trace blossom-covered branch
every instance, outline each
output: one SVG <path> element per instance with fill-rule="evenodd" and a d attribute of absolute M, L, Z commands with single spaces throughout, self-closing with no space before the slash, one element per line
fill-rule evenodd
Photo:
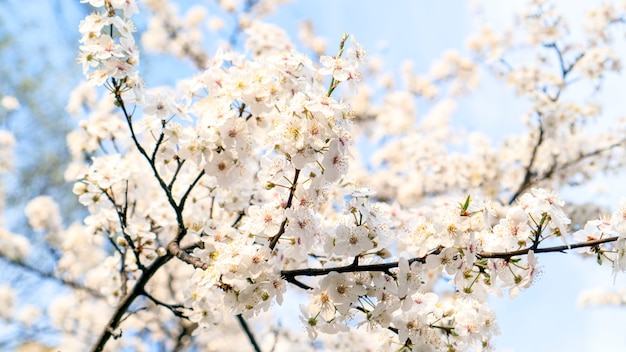
<path fill-rule="evenodd" d="M 299 287 L 306 289 L 312 289 L 312 288 L 295 279 L 299 276 L 320 276 L 327 275 L 332 272 L 343 273 L 368 272 L 379 272 L 390 273 L 390 269 L 399 267 L 399 262 L 395 262 L 390 262 L 377 264 L 363 265 L 359 265 L 355 263 L 349 265 L 325 268 L 311 268 L 287 270 L 281 272 L 282 276 L 288 281 Z M 539 253 L 551 253 L 556 252 L 563 253 L 569 250 L 578 248 L 595 247 L 603 244 L 617 241 L 619 237 L 615 236 L 591 241 L 566 245 L 537 248 L 528 248 L 507 252 L 483 252 L 475 254 L 478 259 L 502 259 L 509 260 L 514 257 L 526 255 L 530 252 Z M 441 253 L 441 249 L 435 249 L 426 256 L 408 259 L 409 264 L 416 262 L 426 264 L 426 258 L 430 255 L 437 255 Z"/>

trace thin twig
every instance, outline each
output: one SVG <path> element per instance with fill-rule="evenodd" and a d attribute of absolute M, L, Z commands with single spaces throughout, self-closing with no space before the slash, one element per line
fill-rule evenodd
<path fill-rule="evenodd" d="M 183 160 L 181 161 L 177 156 L 175 159 L 177 163 L 177 166 L 172 177 L 172 178 L 169 183 L 168 186 L 169 189 L 172 189 L 173 185 L 174 184 L 181 169 L 185 162 L 185 160 Z"/>
<path fill-rule="evenodd" d="M 181 328 L 181 331 L 178 336 L 176 340 L 176 344 L 172 350 L 174 352 L 182 352 L 188 343 L 187 339 L 184 337 L 192 338 L 193 333 L 198 327 L 198 323 L 193 323 L 189 324 L 186 320 L 179 320 Z"/>
<path fill-rule="evenodd" d="M 87 292 L 92 296 L 96 298 L 105 298 L 100 292 L 74 281 L 62 278 L 57 276 L 53 273 L 41 270 L 41 269 L 21 261 L 16 261 L 0 255 L 0 259 L 5 261 L 12 265 L 25 269 L 32 274 L 36 275 L 42 278 L 51 280 L 75 289 Z"/>
<path fill-rule="evenodd" d="M 261 352 L 261 350 L 257 342 L 246 321 L 241 314 L 238 314 L 237 317 L 238 321 L 248 338 L 251 344 L 255 351 L 256 352 Z"/>
<path fill-rule="evenodd" d="M 394 262 L 364 265 L 354 265 L 354 263 L 344 266 L 325 268 L 310 268 L 281 271 L 281 276 L 287 281 L 297 286 L 308 290 L 313 288 L 297 280 L 296 277 L 301 276 L 321 276 L 326 275 L 332 272 L 342 273 L 365 272 L 388 272 L 388 270 L 398 267 L 399 262 Z M 482 252 L 475 255 L 481 259 L 510 259 L 516 256 L 526 255 L 531 251 L 537 253 L 564 252 L 575 248 L 594 247 L 606 243 L 617 241 L 618 236 L 567 245 L 539 248 L 533 248 L 533 246 L 519 250 L 507 252 Z M 425 263 L 427 256 L 441 254 L 441 247 L 424 256 L 408 259 L 409 265 L 415 262 Z"/>
<path fill-rule="evenodd" d="M 544 132 L 541 120 L 541 114 L 539 119 L 539 135 L 537 141 L 534 145 L 529 162 L 527 166 L 524 178 L 522 182 L 517 190 L 511 198 L 508 204 L 510 205 L 532 184 L 532 177 L 534 176 L 534 172 L 532 171 L 539 147 L 543 142 Z"/>
<path fill-rule="evenodd" d="M 184 307 L 182 305 L 174 304 L 168 304 L 161 301 L 157 299 L 150 294 L 146 292 L 145 291 L 141 294 L 146 297 L 154 303 L 159 306 L 161 306 L 171 311 L 176 317 L 187 319 L 187 318 L 182 312 L 177 309 L 180 309 Z"/>
<path fill-rule="evenodd" d="M 135 284 L 131 292 L 124 296 L 120 303 L 96 342 L 91 349 L 92 352 L 98 352 L 102 351 L 108 340 L 112 337 L 114 332 L 118 327 L 125 313 L 136 298 L 144 292 L 144 287 L 155 273 L 173 257 L 171 256 L 164 256 L 158 258 L 144 271 Z"/>
<path fill-rule="evenodd" d="M 118 105 L 122 110 L 127 122 L 133 142 L 139 151 L 148 162 L 156 179 L 165 193 L 168 201 L 175 212 L 179 228 L 182 229 L 183 237 L 186 232 L 181 209 L 179 209 L 170 190 L 158 171 L 155 163 L 151 159 L 147 152 L 140 143 L 135 133 L 132 121 L 132 115 L 129 114 L 126 108 L 125 103 L 121 95 L 121 84 L 114 79 L 112 79 L 114 90 L 114 96 Z"/>
<path fill-rule="evenodd" d="M 541 253 L 560 252 L 562 253 L 568 250 L 579 248 L 592 247 L 602 244 L 617 241 L 618 236 L 601 239 L 567 245 L 539 248 L 534 249 L 532 248 L 527 248 L 519 250 L 508 252 L 483 252 L 476 255 L 480 258 L 489 259 L 509 259 L 515 256 L 526 255 L 532 250 L 535 253 Z"/>
<path fill-rule="evenodd" d="M 300 171 L 299 169 L 295 169 L 294 179 L 291 185 L 287 203 L 285 206 L 285 209 L 289 209 L 291 207 L 294 195 L 296 190 L 298 178 L 299 178 Z M 274 249 L 278 242 L 278 241 L 285 231 L 288 219 L 285 215 L 285 219 L 282 222 L 279 230 L 277 234 L 271 238 L 269 246 L 270 249 Z"/>

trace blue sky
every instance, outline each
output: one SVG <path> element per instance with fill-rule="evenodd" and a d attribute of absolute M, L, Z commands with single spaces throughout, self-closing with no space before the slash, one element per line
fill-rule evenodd
<path fill-rule="evenodd" d="M 504 298 L 491 300 L 503 333 L 494 340 L 498 351 L 626 351 L 626 338 L 622 325 L 626 320 L 626 309 L 614 307 L 582 309 L 576 307 L 578 292 L 587 287 L 603 287 L 610 289 L 626 286 L 625 275 L 618 276 L 614 286 L 609 268 L 600 268 L 591 260 L 583 260 L 574 254 L 547 254 L 539 257 L 543 272 L 533 287 L 523 292 L 515 299 Z M 297 20 L 309 18 L 315 21 L 316 33 L 327 38 L 329 51 L 334 52 L 335 44 L 344 32 L 353 34 L 368 49 L 370 56 L 382 56 L 387 69 L 398 73 L 400 64 L 406 59 L 414 60 L 416 72 L 425 72 L 433 61 L 447 48 L 462 49 L 465 37 L 475 29 L 475 19 L 468 10 L 468 2 L 456 0 L 424 1 L 319 0 L 315 1 L 297 1 L 282 8 L 271 20 L 282 25 L 292 33 L 292 38 L 297 38 Z M 470 100 L 462 100 L 453 121 L 461 128 L 485 131 L 496 139 L 512 131 L 524 109 L 524 104 L 515 99 L 511 90 L 499 88 L 487 82 L 486 90 Z M 76 13 L 67 13 L 60 18 L 41 17 L 46 31 L 32 34 L 25 41 L 35 43 L 41 41 L 65 51 L 68 37 L 64 32 L 70 30 L 77 31 Z M 525 3 L 519 0 L 506 2 L 492 0 L 485 1 L 486 17 L 498 27 L 507 24 L 511 7 Z M 168 82 L 178 73 L 169 66 L 167 75 L 155 65 L 149 70 L 155 82 Z M 41 0 L 30 3 L 43 15 L 40 5 L 60 6 L 65 12 L 73 7 L 64 5 L 64 1 L 50 1 Z M 622 185 L 618 191 L 603 195 L 602 203 L 615 207 L 624 189 Z M 561 2 L 562 6 L 575 19 L 580 19 L 579 2 Z M 609 185 L 618 185 L 622 176 L 602 179 Z M 568 197 L 588 196 L 588 192 L 566 191 Z M 623 91 L 618 89 L 607 89 L 610 98 Z M 70 70 L 79 74 L 81 69 L 78 65 Z M 614 113 L 616 109 L 607 109 L 606 114 Z M 66 24 L 58 22 L 67 18 Z M 59 53 L 60 58 L 65 57 L 65 53 Z"/>

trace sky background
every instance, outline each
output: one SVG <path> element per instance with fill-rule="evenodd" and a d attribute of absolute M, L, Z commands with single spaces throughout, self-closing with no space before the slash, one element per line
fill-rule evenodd
<path fill-rule="evenodd" d="M 530 289 L 521 292 L 516 299 L 496 298 L 491 300 L 502 334 L 494 339 L 496 351 L 626 351 L 626 336 L 623 325 L 626 320 L 626 308 L 610 307 L 581 309 L 576 306 L 578 295 L 583 289 L 601 287 L 609 290 L 626 286 L 625 274 L 618 276 L 614 286 L 610 268 L 600 268 L 591 260 L 584 260 L 574 254 L 546 254 L 539 257 L 543 270 L 537 281 Z M 476 20 L 466 1 L 454 0 L 425 1 L 318 0 L 314 1 L 296 1 L 279 9 L 269 20 L 283 26 L 296 40 L 298 20 L 310 19 L 314 21 L 316 34 L 327 38 L 329 52 L 333 53 L 343 32 L 352 33 L 368 50 L 370 55 L 383 57 L 386 70 L 398 75 L 401 63 L 407 59 L 413 60 L 416 73 L 425 73 L 433 61 L 449 48 L 462 50 L 466 37 L 477 29 Z M 43 59 L 48 61 L 62 80 L 56 81 L 55 87 L 59 94 L 66 94 L 81 77 L 80 66 L 67 65 L 77 52 L 77 31 L 80 12 L 76 6 L 68 4 L 69 0 L 36 0 L 17 7 L 18 1 L 9 1 L 2 9 L 12 9 L 16 13 L 4 14 L 5 26 L 14 31 L 26 24 L 21 37 L 19 50 L 27 52 L 31 61 L 29 69 L 35 72 Z M 468 99 L 461 99 L 452 123 L 462 129 L 482 131 L 499 141 L 520 126 L 519 118 L 524 111 L 525 104 L 516 99 L 511 89 L 502 89 L 486 79 L 484 90 Z M 175 78 L 187 75 L 191 69 L 184 65 L 173 68 L 174 59 L 148 59 L 145 64 L 149 84 L 174 83 Z M 497 28 L 511 24 L 511 10 L 524 5 L 524 1 L 493 1 L 483 1 L 485 18 Z M 624 192 L 623 175 L 605 178 L 599 181 L 612 192 L 593 195 L 595 201 L 615 208 Z M 557 1 L 574 27 L 581 18 L 583 1 Z M 565 191 L 565 197 L 577 200 L 591 198 L 590 189 Z M 615 84 L 614 89 L 604 89 L 608 100 L 619 98 L 622 76 L 608 83 Z M 605 114 L 626 115 L 613 107 L 606 110 Z M 51 49 L 45 57 L 39 56 L 41 45 Z M 10 128 L 30 128 L 15 122 Z M 33 149 L 32 145 L 23 145 L 22 150 Z M 295 311 L 294 307 L 285 307 L 284 311 Z"/>

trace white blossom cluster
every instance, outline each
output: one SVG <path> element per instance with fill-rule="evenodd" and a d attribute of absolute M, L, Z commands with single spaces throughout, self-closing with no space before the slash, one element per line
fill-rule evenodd
<path fill-rule="evenodd" d="M 31 245 L 28 239 L 20 234 L 16 234 L 8 230 L 4 223 L 4 219 L 0 219 L 0 255 L 14 260 L 21 261 L 29 255 L 31 249 Z M 16 143 L 15 137 L 10 131 L 0 130 L 0 178 L 14 170 L 14 157 L 13 153 Z M 4 211 L 6 206 L 5 201 L 5 187 L 4 182 L 0 182 L 0 211 Z M 5 289 L 10 291 L 10 286 Z M 11 305 L 7 305 L 9 308 Z"/>
<path fill-rule="evenodd" d="M 609 292 L 602 289 L 591 289 L 583 291 L 579 296 L 578 301 L 579 307 L 584 307 L 607 306 L 621 306 L 626 305 L 626 291 L 623 289 L 615 291 Z"/>
<path fill-rule="evenodd" d="M 133 23 L 129 21 L 130 16 L 138 12 L 136 1 L 116 0 L 81 0 L 81 3 L 88 3 L 92 6 L 101 8 L 101 12 L 94 12 L 81 21 L 79 31 L 82 36 L 81 41 L 81 51 L 78 60 L 82 65 L 84 74 L 88 74 L 88 82 L 97 85 L 103 85 L 109 78 L 122 79 L 132 79 L 136 74 L 136 67 L 139 63 L 138 52 L 133 35 L 135 28 Z M 120 17 L 117 12 L 122 13 Z"/>

